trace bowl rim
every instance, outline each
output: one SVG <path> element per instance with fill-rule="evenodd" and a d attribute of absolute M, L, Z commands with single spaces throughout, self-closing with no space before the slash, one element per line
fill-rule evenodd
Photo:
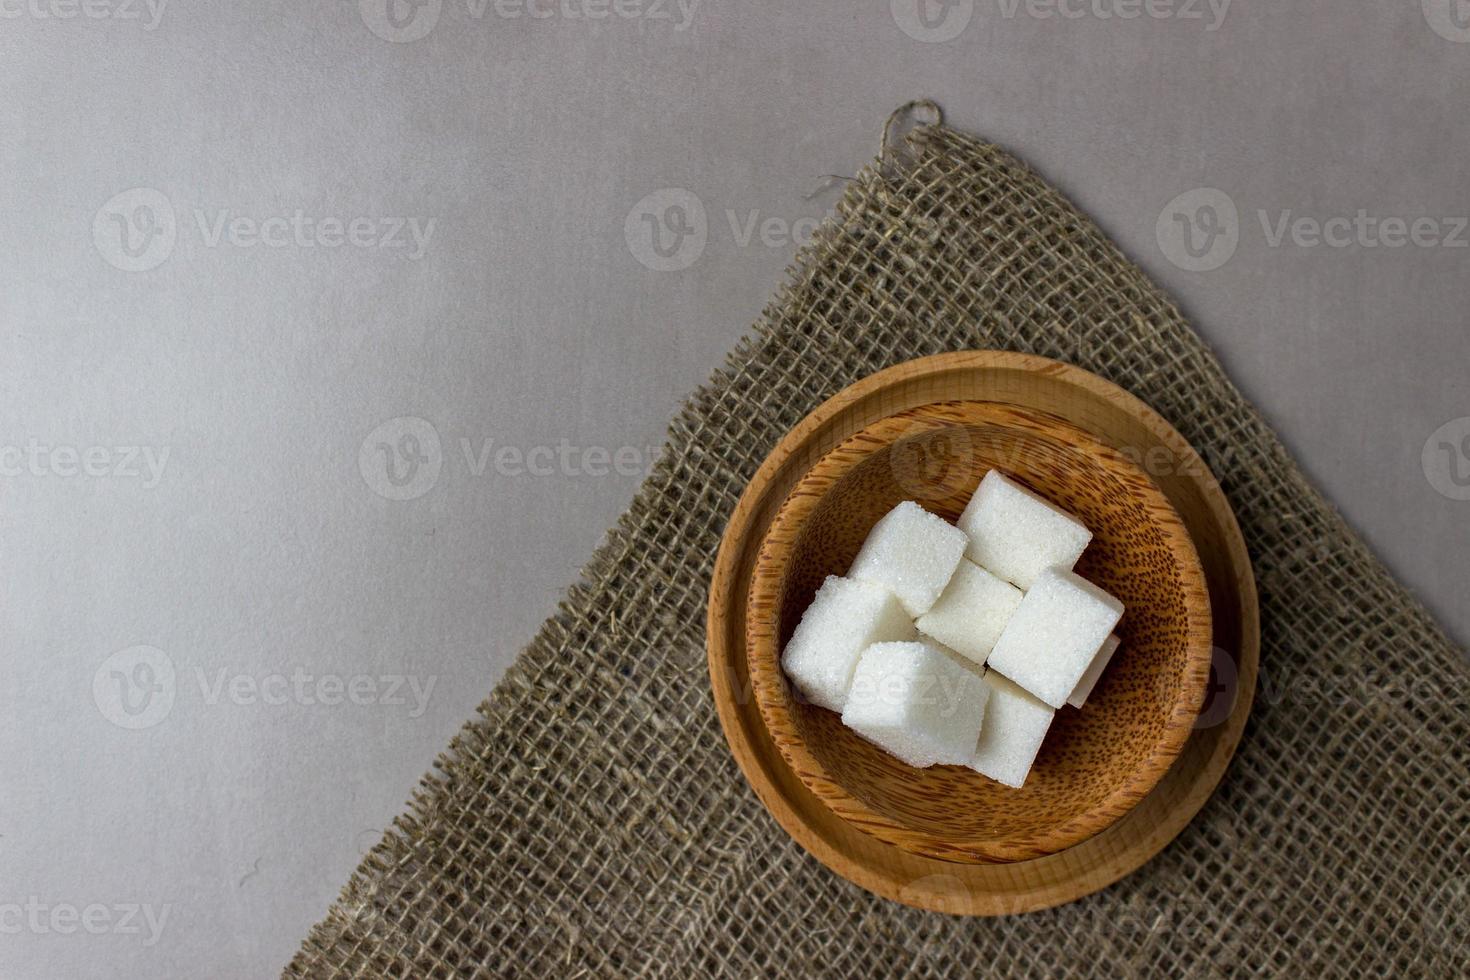
<path fill-rule="evenodd" d="M 874 837 L 921 856 L 962 863 L 1002 863 L 1029 860 L 1065 850 L 1105 830 L 1140 802 L 1160 781 L 1188 742 L 1207 691 L 1213 645 L 1212 611 L 1203 567 L 1184 521 L 1152 476 L 1118 450 L 1066 419 L 1048 412 L 1004 402 L 967 399 L 913 406 L 878 418 L 824 452 L 794 483 L 766 529 L 751 574 L 746 601 L 745 641 L 749 679 L 759 712 L 781 756 L 805 786 L 838 817 Z M 1095 806 L 1065 821 L 1024 837 L 969 839 L 944 837 L 902 823 L 864 804 L 831 775 L 795 731 L 789 685 L 781 669 L 779 624 L 759 607 L 774 608 L 778 587 L 795 549 L 788 544 L 772 546 L 781 531 L 799 528 L 829 489 L 861 462 L 900 438 L 957 422 L 989 422 L 1046 435 L 1066 442 L 1141 489 L 1143 504 L 1152 522 L 1161 529 L 1183 581 L 1186 647 L 1178 695 L 1170 706 L 1164 728 L 1142 763 Z"/>

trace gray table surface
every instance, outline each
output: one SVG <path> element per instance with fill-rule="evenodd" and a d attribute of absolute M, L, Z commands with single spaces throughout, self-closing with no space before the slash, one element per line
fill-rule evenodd
<path fill-rule="evenodd" d="M 1460 0 L 1343 5 L 1095 0 L 836 4 L 654 0 L 400 0 L 302 4 L 114 0 L 0 0 L 0 328 L 0 555 L 5 705 L 0 726 L 0 974 L 9 977 L 259 976 L 279 969 L 439 751 L 509 664 L 636 488 L 682 395 L 705 379 L 755 318 L 802 237 L 836 200 L 820 175 L 850 173 L 871 157 L 887 112 L 914 96 L 937 98 L 951 122 L 1017 150 L 1074 198 L 1177 298 L 1313 479 L 1461 642 L 1470 634 L 1470 417 L 1467 373 L 1470 8 Z"/>

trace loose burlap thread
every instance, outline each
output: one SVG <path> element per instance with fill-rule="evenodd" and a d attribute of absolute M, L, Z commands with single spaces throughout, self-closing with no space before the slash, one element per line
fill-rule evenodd
<path fill-rule="evenodd" d="M 1312 487 L 1171 302 L 1064 198 L 1006 152 L 938 124 L 922 126 L 850 182 L 834 216 L 804 249 L 754 331 L 672 422 L 665 455 L 559 608 L 424 779 L 408 810 L 367 857 L 285 971 L 289 976 L 868 976 L 1033 975 L 1194 977 L 1230 974 L 1452 976 L 1470 973 L 1470 792 L 1465 659 Z M 776 442 L 822 400 L 871 372 L 922 355 L 970 347 L 1022 350 L 1070 361 L 1132 390 L 1171 421 L 1213 466 L 1243 525 L 1259 580 L 1263 620 L 1262 680 L 1243 743 L 1218 792 L 1171 846 L 1144 868 L 1094 896 L 1052 910 L 991 920 L 926 913 L 875 897 L 830 872 L 789 839 L 748 789 L 723 740 L 710 693 L 704 655 L 704 604 L 720 535 L 743 487 Z"/>

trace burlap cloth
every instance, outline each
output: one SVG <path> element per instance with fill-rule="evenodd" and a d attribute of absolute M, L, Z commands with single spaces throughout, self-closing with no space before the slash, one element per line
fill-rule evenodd
<path fill-rule="evenodd" d="M 406 813 L 365 860 L 286 970 L 292 976 L 664 976 L 1213 975 L 1229 973 L 1465 976 L 1470 970 L 1470 791 L 1465 663 L 1460 653 L 1310 485 L 1173 305 L 1087 219 L 1024 165 L 997 148 L 936 124 L 913 130 L 903 155 L 891 153 L 850 181 L 834 219 L 802 253 L 754 331 L 672 422 L 666 454 L 551 619 L 427 775 Z M 1048 911 L 993 920 L 931 914 L 877 898 L 837 877 L 790 840 L 756 799 L 727 751 L 709 691 L 703 641 L 706 592 L 722 529 L 746 482 L 779 438 L 822 400 L 872 371 L 922 355 L 963 348 L 1013 348 L 1074 362 L 1133 391 L 1174 423 L 1215 469 L 1243 525 L 1260 583 L 1264 639 L 1257 704 L 1238 754 L 1216 795 L 1174 843 L 1145 868 L 1090 898 Z"/>

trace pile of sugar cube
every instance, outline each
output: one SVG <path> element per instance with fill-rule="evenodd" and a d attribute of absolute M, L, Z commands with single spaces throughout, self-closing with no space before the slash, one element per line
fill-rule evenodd
<path fill-rule="evenodd" d="M 995 470 L 986 473 L 956 526 L 906 500 L 877 521 L 845 577 L 827 576 L 782 653 L 782 668 L 806 699 L 841 714 L 844 724 L 910 766 L 965 765 L 1009 787 L 1023 786 L 1056 711 L 1066 703 L 1081 709 L 1120 644 L 1113 632 L 1124 611 L 1123 603 L 1071 571 L 1093 536 L 1076 518 Z"/>

